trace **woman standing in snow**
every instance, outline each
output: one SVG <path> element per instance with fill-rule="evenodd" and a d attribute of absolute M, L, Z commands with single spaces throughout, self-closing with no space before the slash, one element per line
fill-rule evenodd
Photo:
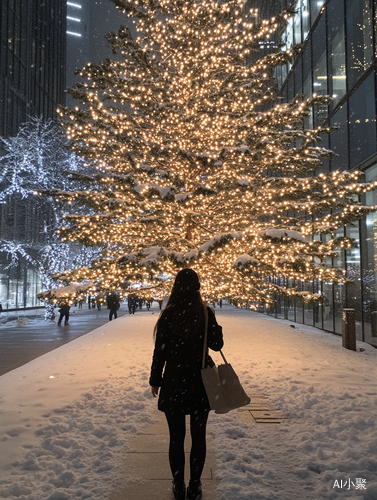
<path fill-rule="evenodd" d="M 173 492 L 176 500 L 184 500 L 186 493 L 184 478 L 184 467 L 185 463 L 184 442 L 186 429 L 185 415 L 190 415 L 190 430 L 192 441 L 190 457 L 190 480 L 186 495 L 189 500 L 198 500 L 202 497 L 201 478 L 206 456 L 206 426 L 210 407 L 201 377 L 201 371 L 204 342 L 205 306 L 208 313 L 208 347 L 216 351 L 223 347 L 222 327 L 218 325 L 214 314 L 211 309 L 204 305 L 199 291 L 200 287 L 198 275 L 192 269 L 183 269 L 177 275 L 166 307 L 160 316 L 155 327 L 155 345 L 150 380 L 153 396 L 157 396 L 161 386 L 158 404 L 159 410 L 165 413 L 169 429 L 170 438 L 169 451 L 169 462 L 173 477 Z"/>

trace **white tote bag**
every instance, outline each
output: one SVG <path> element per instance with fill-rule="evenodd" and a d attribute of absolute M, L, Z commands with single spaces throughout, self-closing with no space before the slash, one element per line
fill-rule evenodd
<path fill-rule="evenodd" d="M 246 405 L 250 403 L 250 399 L 246 394 L 233 368 L 226 360 L 222 352 L 220 352 L 225 364 L 219 365 L 217 368 L 215 365 L 205 367 L 208 349 L 207 345 L 208 325 L 208 313 L 206 304 L 204 308 L 205 318 L 205 331 L 201 374 L 203 382 L 209 402 L 211 410 L 218 414 L 222 414 Z"/>

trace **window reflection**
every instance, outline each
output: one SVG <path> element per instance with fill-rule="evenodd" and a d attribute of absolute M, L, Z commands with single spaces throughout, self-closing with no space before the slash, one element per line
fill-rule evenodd
<path fill-rule="evenodd" d="M 377 346 L 377 251 L 377 212 L 369 214 L 362 222 L 361 227 L 361 236 L 363 244 L 362 253 L 362 269 L 363 307 L 364 333 L 365 341 Z M 377 164 L 366 170 L 366 182 L 377 181 Z M 366 194 L 365 201 L 367 205 L 377 205 L 377 191 L 373 191 Z"/>
<path fill-rule="evenodd" d="M 323 43 L 326 37 L 325 18 L 323 17 L 316 28 L 313 35 L 313 93 L 320 95 L 328 95 L 327 82 L 327 55 L 326 44 Z M 328 114 L 328 106 L 324 105 L 315 107 L 314 112 L 314 126 L 318 126 L 324 122 Z"/>
<path fill-rule="evenodd" d="M 372 62 L 373 58 L 372 2 L 369 0 L 359 0 L 355 2 L 354 0 L 346 0 L 347 39 L 348 58 L 349 62 L 348 69 L 348 76 L 351 85 L 362 75 Z"/>
<path fill-rule="evenodd" d="M 375 111 L 374 103 L 375 99 L 374 73 L 371 73 L 367 79 L 363 82 L 349 98 L 349 120 L 350 142 L 350 167 L 352 168 L 375 152 L 376 150 Z"/>
<path fill-rule="evenodd" d="M 325 3 L 325 1 L 323 0 L 311 0 L 311 25 L 313 25 L 316 20 L 317 17 Z"/>
<path fill-rule="evenodd" d="M 313 92 L 312 87 L 311 59 L 311 41 L 309 40 L 305 46 L 303 57 L 303 94 L 306 99 L 312 97 Z M 310 112 L 310 116 L 305 118 L 304 123 L 305 128 L 309 128 L 309 129 L 313 128 L 313 113 L 311 108 Z"/>
<path fill-rule="evenodd" d="M 301 16 L 302 2 L 303 1 L 299 0 L 298 1 L 296 5 L 296 13 L 294 17 L 294 43 L 297 44 L 301 43 L 302 39 L 301 32 Z"/>
<path fill-rule="evenodd" d="M 305 40 L 310 30 L 310 15 L 309 4 L 309 0 L 301 0 L 301 5 L 302 25 L 302 30 L 303 40 Z"/>
<path fill-rule="evenodd" d="M 347 278 L 350 282 L 346 284 L 346 290 L 347 294 L 346 301 L 346 307 L 352 308 L 355 310 L 356 322 L 356 335 L 358 340 L 362 340 L 362 321 L 361 292 L 361 278 L 360 255 L 360 247 L 359 222 L 355 221 L 353 224 L 346 227 L 346 236 L 354 239 L 356 244 L 358 245 L 357 248 L 353 248 L 346 252 L 347 270 L 346 274 Z"/>
<path fill-rule="evenodd" d="M 333 303 L 334 313 L 334 329 L 335 333 L 342 334 L 342 310 L 345 306 L 345 286 L 343 283 L 333 284 L 333 295 L 334 299 Z M 337 256 L 333 260 L 333 267 L 339 269 L 345 273 L 345 252 L 341 249 L 337 249 Z M 343 227 L 335 231 L 335 238 L 342 237 L 344 236 L 344 227 Z"/>
<path fill-rule="evenodd" d="M 348 138 L 347 115 L 347 104 L 344 104 L 337 112 L 330 121 L 331 127 L 336 127 L 339 129 L 331 131 L 330 140 L 330 149 L 336 154 L 331 157 L 331 170 L 344 170 L 348 169 Z"/>
<path fill-rule="evenodd" d="M 335 107 L 338 102 L 346 93 L 346 69 L 345 46 L 344 10 L 343 2 L 333 1 L 329 3 L 327 10 L 329 46 L 329 68 L 331 73 L 329 81 L 329 93 L 334 99 L 330 107 Z"/>

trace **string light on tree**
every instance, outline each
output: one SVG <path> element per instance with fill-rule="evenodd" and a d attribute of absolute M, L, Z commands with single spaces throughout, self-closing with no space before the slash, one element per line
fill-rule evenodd
<path fill-rule="evenodd" d="M 293 50 L 283 51 L 277 40 L 288 19 L 295 13 L 293 6 L 274 18 L 256 26 L 245 12 L 246 0 L 225 1 L 113 0 L 117 7 L 134 20 L 138 36 L 134 38 L 126 26 L 108 37 L 115 57 L 97 65 L 89 63 L 79 74 L 86 82 L 77 84 L 69 93 L 84 106 L 73 109 L 61 107 L 59 111 L 76 154 L 97 165 L 97 174 L 81 177 L 83 190 L 55 193 L 56 198 L 89 207 L 87 215 L 67 215 L 59 233 L 63 241 L 80 241 L 86 245 L 102 246 L 101 258 L 62 277 L 68 281 L 93 280 L 101 289 L 119 288 L 125 283 L 148 282 L 148 294 L 154 286 L 158 292 L 170 285 L 160 276 L 173 275 L 183 266 L 191 266 L 200 274 L 204 295 L 212 299 L 227 297 L 236 302 L 271 303 L 278 293 L 297 294 L 296 290 L 281 288 L 266 278 L 270 276 L 306 281 L 316 278 L 333 282 L 345 280 L 342 273 L 326 266 L 325 259 L 354 244 L 351 239 L 334 237 L 338 228 L 359 218 L 372 209 L 358 204 L 358 196 L 376 186 L 361 182 L 359 172 L 334 172 L 318 174 L 318 170 L 331 152 L 320 146 L 321 135 L 330 132 L 327 128 L 306 129 L 303 122 L 313 106 L 328 104 L 329 97 L 317 96 L 304 100 L 298 96 L 285 105 L 278 99 L 274 69 L 292 59 Z M 269 47 L 276 46 L 276 53 L 261 51 L 262 43 Z M 317 236 L 328 234 L 326 242 Z"/>

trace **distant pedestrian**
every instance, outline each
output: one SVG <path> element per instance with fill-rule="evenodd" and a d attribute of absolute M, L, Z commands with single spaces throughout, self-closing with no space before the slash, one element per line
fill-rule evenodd
<path fill-rule="evenodd" d="M 59 310 L 60 316 L 58 322 L 59 327 L 64 317 L 65 319 L 65 323 L 63 324 L 67 325 L 69 320 L 70 305 L 66 302 L 63 302 L 59 304 Z"/>
<path fill-rule="evenodd" d="M 157 300 L 157 301 L 159 305 L 159 308 L 161 311 L 162 307 L 163 299 L 161 299 Z"/>
<path fill-rule="evenodd" d="M 100 311 L 101 309 L 101 301 L 98 297 L 96 300 L 96 302 L 97 310 Z"/>
<path fill-rule="evenodd" d="M 143 299 L 140 298 L 138 301 L 139 308 L 141 311 L 143 303 Z"/>
<path fill-rule="evenodd" d="M 83 303 L 83 299 L 80 299 L 78 303 L 79 307 L 79 309 L 82 309 Z"/>
<path fill-rule="evenodd" d="M 136 297 L 133 295 L 129 295 L 127 301 L 128 299 L 128 304 L 129 314 L 135 314 L 136 306 Z"/>
<path fill-rule="evenodd" d="M 114 319 L 117 319 L 117 311 L 119 310 L 120 306 L 120 301 L 117 292 L 113 292 L 108 295 L 107 296 L 107 308 L 110 310 L 109 315 L 109 320 L 110 322 L 114 316 Z"/>

